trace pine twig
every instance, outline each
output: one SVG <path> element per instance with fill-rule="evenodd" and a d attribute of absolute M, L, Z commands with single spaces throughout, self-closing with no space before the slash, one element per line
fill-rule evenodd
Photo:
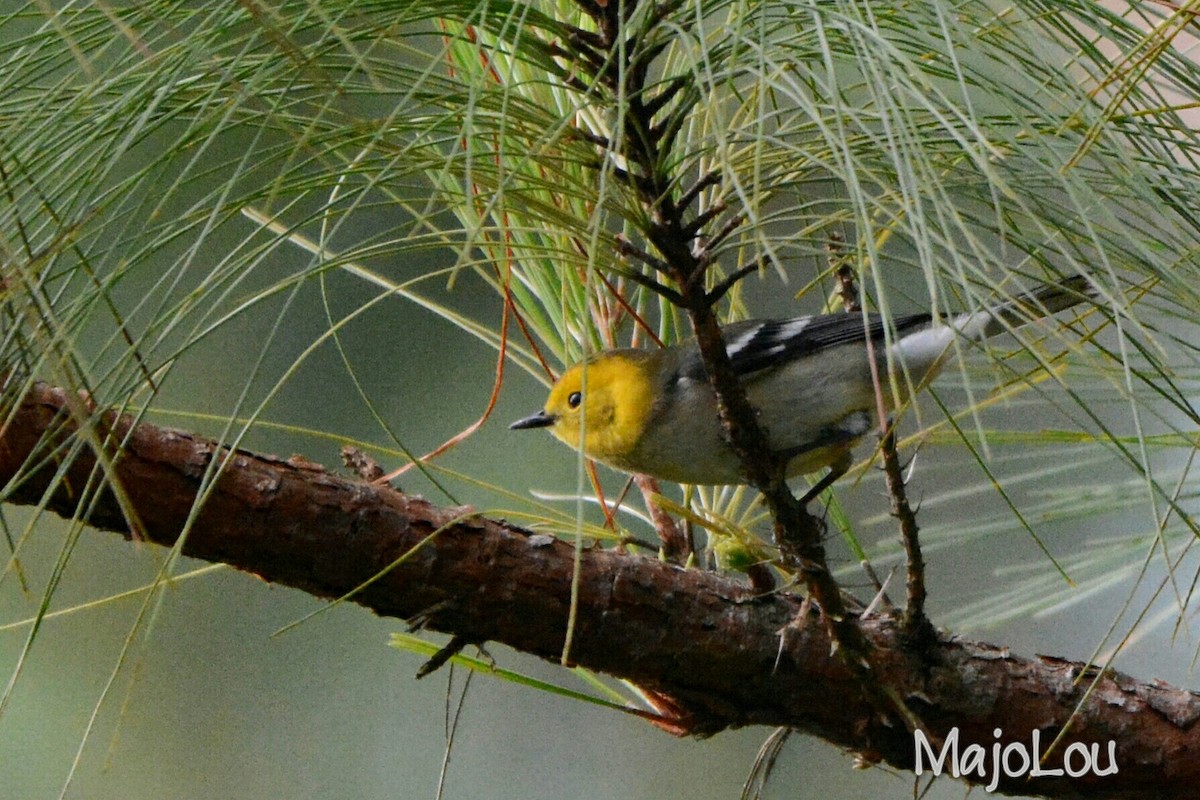
<path fill-rule="evenodd" d="M 920 542 L 916 513 L 908 501 L 902 466 L 899 459 L 895 439 L 895 427 L 892 423 L 883 435 L 880 450 L 887 489 L 891 502 L 890 514 L 899 522 L 901 538 L 906 556 L 906 603 L 902 619 L 904 629 L 911 641 L 918 643 L 929 643 L 935 637 L 932 625 L 925 614 L 925 604 L 927 596 L 925 581 L 925 567 Z"/>
<path fill-rule="evenodd" d="M 722 299 L 734 285 L 744 278 L 761 270 L 767 262 L 766 257 L 742 267 L 724 278 L 707 294 L 707 301 L 713 306 Z"/>
<path fill-rule="evenodd" d="M 624 83 L 616 94 L 630 99 L 625 118 L 626 135 L 620 139 L 629 171 L 615 172 L 639 194 L 649 220 L 644 229 L 645 236 L 661 256 L 661 270 L 648 254 L 618 240 L 618 245 L 672 279 L 679 288 L 679 306 L 687 312 L 695 333 L 698 349 L 716 397 L 718 415 L 728 443 L 742 465 L 747 482 L 760 492 L 774 522 L 774 537 L 785 566 L 803 580 L 822 617 L 834 648 L 874 707 L 881 712 L 894 709 L 905 723 L 910 715 L 883 690 L 872 666 L 872 647 L 841 597 L 841 589 L 828 566 L 823 540 L 825 531 L 822 521 L 811 514 L 787 485 L 784 459 L 772 449 L 732 365 L 704 278 L 709 264 L 706 252 L 693 250 L 694 229 L 683 219 L 687 203 L 671 201 L 671 193 L 678 180 L 666 170 L 672 162 L 662 140 L 644 134 L 653 129 L 638 98 L 643 97 L 650 64 L 642 60 L 614 70 Z M 610 16 L 600 27 L 612 54 L 646 52 L 637 46 L 636 37 L 647 33 L 647 27 L 618 49 L 616 19 Z M 638 3 L 628 0 L 619 7 L 632 15 Z M 638 169 L 637 181 L 626 177 Z M 683 196 L 690 202 L 692 193 Z"/>
<path fill-rule="evenodd" d="M 710 171 L 700 178 L 680 196 L 677 202 L 677 207 L 685 211 L 699 196 L 703 191 L 719 184 L 721 176 L 717 171 Z"/>
<path fill-rule="evenodd" d="M 636 475 L 634 481 L 643 497 L 652 522 L 660 539 L 663 556 L 671 563 L 685 565 L 692 554 L 691 543 L 677 521 L 659 506 L 654 497 L 661 494 L 661 489 L 656 479 L 646 475 Z"/>

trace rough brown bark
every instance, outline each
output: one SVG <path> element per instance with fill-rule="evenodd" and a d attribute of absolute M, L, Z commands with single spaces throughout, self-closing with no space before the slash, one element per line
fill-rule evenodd
<path fill-rule="evenodd" d="M 181 547 L 184 554 L 221 562 L 323 597 L 341 596 L 416 548 L 412 555 L 354 598 L 379 614 L 408 618 L 421 614 L 429 627 L 469 641 L 495 641 L 554 660 L 562 650 L 574 560 L 571 545 L 497 521 L 463 517 L 464 509 L 442 509 L 392 490 L 337 476 L 300 458 L 287 460 L 237 451 L 221 475 Z M 914 766 L 914 743 L 907 730 L 875 713 L 839 659 L 831 656 L 828 634 L 797 598 L 782 593 L 760 598 L 734 579 L 596 548 L 583 552 L 579 608 L 572 655 L 581 666 L 628 678 L 679 703 L 684 728 L 699 735 L 750 724 L 789 725 L 905 770 Z M 977 742 L 990 754 L 996 743 L 1025 742 L 1038 729 L 1044 749 L 1069 718 L 1092 678 L 1081 665 L 1049 657 L 1020 658 L 991 645 L 946 638 L 933 648 L 937 664 L 920 666 L 905 655 L 896 626 L 884 618 L 864 621 L 861 628 L 877 649 L 876 678 L 917 712 L 935 741 L 957 727 L 960 751 Z M 1200 696 L 1176 688 L 1112 673 L 1102 678 L 1072 724 L 1069 741 L 1116 743 L 1117 774 L 1104 777 L 1001 780 L 1000 792 L 1061 797 L 1191 797 L 1200 782 Z M 174 546 L 211 460 L 227 453 L 201 437 L 108 415 L 102 428 L 126 443 L 115 470 L 149 540 Z M 50 442 L 63 454 L 72 434 L 64 391 L 38 385 L 16 409 L 1 409 L 0 498 L 13 503 L 38 503 L 50 489 L 49 509 L 71 516 L 96 460 L 85 448 L 71 463 L 66 479 L 52 488 L 58 458 L 46 458 Z M 90 524 L 129 535 L 125 519 L 110 492 L 92 505 Z"/>

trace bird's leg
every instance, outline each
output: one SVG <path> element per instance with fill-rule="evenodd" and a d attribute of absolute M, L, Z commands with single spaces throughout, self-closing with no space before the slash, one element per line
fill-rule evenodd
<path fill-rule="evenodd" d="M 829 472 L 808 490 L 800 499 L 800 503 L 803 507 L 816 498 L 847 472 L 853 461 L 850 449 L 848 445 L 838 457 L 836 461 L 830 464 Z"/>
<path fill-rule="evenodd" d="M 860 410 L 846 415 L 834 425 L 825 430 L 822 436 L 807 444 L 789 451 L 784 454 L 788 461 L 804 453 L 821 448 L 833 448 L 838 451 L 835 459 L 829 464 L 830 472 L 818 481 L 800 500 L 801 505 L 806 505 L 847 472 L 853 462 L 851 448 L 871 427 L 871 417 L 866 411 Z"/>

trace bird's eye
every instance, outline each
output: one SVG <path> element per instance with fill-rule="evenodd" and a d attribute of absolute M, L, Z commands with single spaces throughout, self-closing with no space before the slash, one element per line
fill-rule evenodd
<path fill-rule="evenodd" d="M 582 396 L 580 392 L 576 391 L 571 393 L 568 397 L 568 406 L 573 409 L 578 408 L 582 400 Z"/>

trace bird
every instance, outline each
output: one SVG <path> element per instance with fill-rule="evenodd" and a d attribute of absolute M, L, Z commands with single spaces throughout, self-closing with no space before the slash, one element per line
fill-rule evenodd
<path fill-rule="evenodd" d="M 956 337 L 977 342 L 1080 304 L 1093 296 L 1089 279 L 1079 274 L 983 309 L 938 320 L 930 313 L 907 314 L 886 320 L 878 314 L 841 313 L 736 322 L 721 328 L 726 350 L 770 447 L 785 466 L 786 477 L 830 470 L 804 498 L 813 498 L 850 468 L 853 446 L 872 429 L 877 400 L 868 347 L 870 341 L 885 382 L 889 363 L 896 372 L 901 393 L 883 392 L 887 409 L 927 383 L 939 372 Z M 601 351 L 568 368 L 554 383 L 542 409 L 509 425 L 513 430 L 548 429 L 556 438 L 595 460 L 623 471 L 696 486 L 747 483 L 742 463 L 727 440 L 697 342 L 694 338 L 659 349 L 618 348 Z"/>

